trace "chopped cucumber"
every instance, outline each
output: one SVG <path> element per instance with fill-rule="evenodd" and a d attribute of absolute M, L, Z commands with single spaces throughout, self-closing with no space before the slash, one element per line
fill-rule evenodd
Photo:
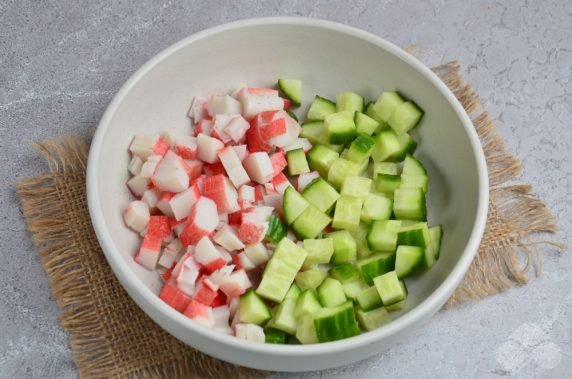
<path fill-rule="evenodd" d="M 309 202 L 322 212 L 326 212 L 327 210 L 331 208 L 341 195 L 327 182 L 321 178 L 317 178 L 305 187 L 301 195 Z"/>
<path fill-rule="evenodd" d="M 367 284 L 372 285 L 373 283 L 373 279 L 378 276 L 394 270 L 395 264 L 395 253 L 378 253 L 371 256 L 357 261 L 356 264 L 361 274 L 363 279 Z"/>
<path fill-rule="evenodd" d="M 272 327 L 276 329 L 280 330 L 288 334 L 292 335 L 296 333 L 296 326 L 297 326 L 295 314 L 297 299 L 290 299 L 286 298 L 280 305 L 279 303 L 276 313 L 273 318 L 271 322 Z"/>
<path fill-rule="evenodd" d="M 322 136 L 326 131 L 324 123 L 321 121 L 313 121 L 309 122 L 301 124 L 301 131 L 300 136 L 309 140 L 313 144 L 319 143 Z"/>
<path fill-rule="evenodd" d="M 339 281 L 343 284 L 345 284 L 348 282 L 354 281 L 360 278 L 360 273 L 358 269 L 352 264 L 348 262 L 333 266 L 329 271 L 329 275 L 333 278 Z"/>
<path fill-rule="evenodd" d="M 424 166 L 415 158 L 411 155 L 409 154 L 404 158 L 403 169 L 402 174 L 407 175 L 421 175 L 426 176 L 427 172 Z"/>
<path fill-rule="evenodd" d="M 285 299 L 297 299 L 301 293 L 301 289 L 296 285 L 298 284 L 292 284 L 285 296 Z"/>
<path fill-rule="evenodd" d="M 315 144 L 309 152 L 307 158 L 311 169 L 319 172 L 322 177 L 327 177 L 331 166 L 339 157 L 339 153 L 336 152 L 325 146 L 321 144 Z"/>
<path fill-rule="evenodd" d="M 375 110 L 375 104 L 374 102 L 370 102 L 366 105 L 364 113 L 369 117 L 373 119 L 379 123 L 379 125 L 374 134 L 377 133 L 382 130 L 389 129 L 389 125 L 379 116 Z"/>
<path fill-rule="evenodd" d="M 285 344 L 286 342 L 286 335 L 283 331 L 273 328 L 267 328 L 265 331 L 265 343 L 274 344 Z"/>
<path fill-rule="evenodd" d="M 283 238 L 277 245 L 275 250 L 264 271 L 261 282 L 256 291 L 257 294 L 267 299 L 280 303 L 286 295 L 296 275 L 302 266 L 307 254 L 305 250 L 297 245 L 288 238 Z"/>
<path fill-rule="evenodd" d="M 412 175 L 402 174 L 401 177 L 400 188 L 411 189 L 418 189 L 416 188 L 422 189 L 423 192 L 426 193 L 428 189 L 428 176 L 422 175 Z"/>
<path fill-rule="evenodd" d="M 357 197 L 363 199 L 368 195 L 371 189 L 372 185 L 372 180 L 368 178 L 360 176 L 353 175 L 346 178 L 346 179 L 342 187 L 341 194 L 343 195 Z"/>
<path fill-rule="evenodd" d="M 365 160 L 368 160 L 372 154 L 376 143 L 375 139 L 367 135 L 363 134 L 358 136 L 351 142 L 348 152 L 345 158 L 356 163 L 361 163 Z"/>
<path fill-rule="evenodd" d="M 258 296 L 254 290 L 249 290 L 240 297 L 240 321 L 244 323 L 250 323 L 254 324 L 261 325 L 265 324 L 271 317 L 270 311 L 262 299 Z"/>
<path fill-rule="evenodd" d="M 429 230 L 430 238 L 431 242 L 428 248 L 433 254 L 436 260 L 439 259 L 440 254 L 440 250 L 442 238 L 443 230 L 442 232 L 442 228 L 441 224 L 433 227 L 432 226 Z"/>
<path fill-rule="evenodd" d="M 370 193 L 366 195 L 363 206 L 361 216 L 361 221 L 365 223 L 371 223 L 372 221 L 383 220 L 389 220 L 392 214 L 393 200 L 386 195 L 382 194 L 374 193 Z"/>
<path fill-rule="evenodd" d="M 291 100 L 294 105 L 298 106 L 301 104 L 302 94 L 302 84 L 301 80 L 295 79 L 278 79 L 278 86 L 287 98 Z"/>
<path fill-rule="evenodd" d="M 326 116 L 324 122 L 328 135 L 330 144 L 344 144 L 349 143 L 355 139 L 357 133 L 354 121 L 354 111 L 341 111 Z"/>
<path fill-rule="evenodd" d="M 373 160 L 377 162 L 386 160 L 396 154 L 399 153 L 402 148 L 397 135 L 393 130 L 389 129 L 380 131 L 375 137 L 376 142 L 371 156 Z"/>
<path fill-rule="evenodd" d="M 364 98 L 356 93 L 350 92 L 342 93 L 337 95 L 336 102 L 337 111 L 353 111 L 362 112 L 364 108 Z"/>
<path fill-rule="evenodd" d="M 376 179 L 375 186 L 375 191 L 386 194 L 393 198 L 395 190 L 399 188 L 401 184 L 401 176 L 397 175 L 383 174 L 378 174 Z"/>
<path fill-rule="evenodd" d="M 314 326 L 319 342 L 326 342 L 338 340 L 351 337 L 360 334 L 359 327 L 355 318 L 353 303 L 350 301 L 346 302 L 333 308 L 325 308 L 317 312 L 314 316 Z"/>
<path fill-rule="evenodd" d="M 314 323 L 314 314 L 306 314 L 297 319 L 297 324 L 296 337 L 298 341 L 303 344 L 312 344 L 320 342 L 317 335 L 316 330 Z"/>
<path fill-rule="evenodd" d="M 411 225 L 405 226 L 402 225 L 399 231 L 398 236 L 398 245 L 405 245 L 418 246 L 424 248 L 428 247 L 431 243 L 431 239 L 428 226 L 426 222 L 421 222 L 419 223 L 415 223 Z"/>
<path fill-rule="evenodd" d="M 326 226 L 332 221 L 330 217 L 319 211 L 316 207 L 309 205 L 298 217 L 292 224 L 292 228 L 301 239 L 312 239 L 319 235 Z"/>
<path fill-rule="evenodd" d="M 316 95 L 308 111 L 307 115 L 307 119 L 312 120 L 324 120 L 327 115 L 331 114 L 336 112 L 336 104 L 332 101 L 322 97 Z"/>
<path fill-rule="evenodd" d="M 337 200 L 332 225 L 336 229 L 344 229 L 349 231 L 353 231 L 357 230 L 359 226 L 361 213 L 363 204 L 363 199 L 352 196 L 343 195 Z"/>
<path fill-rule="evenodd" d="M 304 249 L 307 251 L 307 256 L 305 262 L 304 260 L 303 268 L 309 268 L 315 265 L 320 264 L 325 264 L 329 262 L 334 252 L 334 247 L 333 240 L 328 238 L 321 239 L 305 239 L 303 242 Z"/>
<path fill-rule="evenodd" d="M 352 236 L 353 236 L 356 242 L 357 254 L 357 258 L 360 259 L 367 257 L 373 254 L 373 251 L 370 250 L 366 239 L 369 228 L 369 225 L 362 222 L 361 221 L 357 231 L 352 232 Z M 363 213 L 363 208 L 362 211 Z"/>
<path fill-rule="evenodd" d="M 343 284 L 343 286 L 344 292 L 347 298 L 353 300 L 353 301 L 357 301 L 357 295 L 363 291 L 364 290 L 368 288 L 367 284 L 362 280 L 361 279 L 357 279 L 357 280 L 350 281 Z"/>
<path fill-rule="evenodd" d="M 375 286 L 367 288 L 358 294 L 356 298 L 359 305 L 364 311 L 368 311 L 377 308 L 382 307 L 383 305 L 381 298 Z"/>
<path fill-rule="evenodd" d="M 403 161 L 407 154 L 412 154 L 416 149 L 417 143 L 407 132 L 401 135 L 397 135 L 397 139 L 400 145 L 400 149 L 391 155 L 388 159 L 394 161 Z"/>
<path fill-rule="evenodd" d="M 305 271 L 301 271 L 296 275 L 295 280 L 296 283 L 302 290 L 315 289 L 323 282 L 326 277 L 326 273 L 321 270 L 321 269 L 317 267 L 313 267 Z"/>
<path fill-rule="evenodd" d="M 426 220 L 426 211 L 425 194 L 421 188 L 413 189 L 399 188 L 394 191 L 394 200 L 393 209 L 396 219 L 422 221 Z"/>
<path fill-rule="evenodd" d="M 406 100 L 397 92 L 383 92 L 380 96 L 376 102 L 373 109 L 380 118 L 387 122 L 398 107 L 402 105 Z"/>
<path fill-rule="evenodd" d="M 403 300 L 398 302 L 384 307 L 388 312 L 392 312 L 399 311 L 405 308 L 406 302 L 406 300 Z"/>
<path fill-rule="evenodd" d="M 268 220 L 268 229 L 266 234 L 266 238 L 271 241 L 278 242 L 287 235 L 288 229 L 286 225 L 277 217 L 273 213 Z"/>
<path fill-rule="evenodd" d="M 310 206 L 309 202 L 303 198 L 303 196 L 296 191 L 292 186 L 288 186 L 285 191 L 283 197 L 283 210 L 286 221 L 290 225 L 303 213 L 306 208 Z"/>
<path fill-rule="evenodd" d="M 346 262 L 351 262 L 355 260 L 357 255 L 357 248 L 355 240 L 349 231 L 343 230 L 327 233 L 325 237 L 333 240 L 334 252 L 331 261 L 334 264 L 340 264 Z"/>
<path fill-rule="evenodd" d="M 342 284 L 338 280 L 331 278 L 326 278 L 318 288 L 317 291 L 319 300 L 323 307 L 335 307 L 347 301 L 343 288 Z"/>
<path fill-rule="evenodd" d="M 316 312 L 322 308 L 313 290 L 305 290 L 299 297 L 296 304 L 295 317 L 299 318 L 304 315 L 308 314 L 312 314 Z"/>
<path fill-rule="evenodd" d="M 379 220 L 371 223 L 367 237 L 368 244 L 371 250 L 378 251 L 393 252 L 396 250 L 398 238 L 398 233 L 401 226 L 401 222 L 397 220 Z"/>
<path fill-rule="evenodd" d="M 394 175 L 398 175 L 398 167 L 397 163 L 389 162 L 374 162 L 373 167 L 373 177 L 376 178 L 378 174 Z"/>
<path fill-rule="evenodd" d="M 342 188 L 345 181 L 348 176 L 359 175 L 361 169 L 359 165 L 353 162 L 343 158 L 336 158 L 333 162 L 329 168 L 327 175 L 327 180 L 334 188 L 338 189 Z"/>
<path fill-rule="evenodd" d="M 288 172 L 291 176 L 300 174 L 305 173 L 310 171 L 304 150 L 301 148 L 297 149 L 291 150 L 286 153 L 288 165 Z"/>
<path fill-rule="evenodd" d="M 386 309 L 382 308 L 378 308 L 370 311 L 366 311 L 357 306 L 355 310 L 357 320 L 360 326 L 363 330 L 370 331 L 390 322 L 391 319 Z"/>
<path fill-rule="evenodd" d="M 396 133 L 400 135 L 407 132 L 416 127 L 424 116 L 424 111 L 415 103 L 411 101 L 407 101 L 397 107 L 390 117 L 387 122 L 390 126 Z"/>
<path fill-rule="evenodd" d="M 354 117 L 354 121 L 356 128 L 357 133 L 371 136 L 373 134 L 379 129 L 380 123 L 366 114 L 357 111 Z"/>
<path fill-rule="evenodd" d="M 399 279 L 401 279 L 408 276 L 414 272 L 420 264 L 425 250 L 422 247 L 414 246 L 399 245 L 396 252 L 396 257 L 395 270 L 397 275 Z"/>
<path fill-rule="evenodd" d="M 405 299 L 407 295 L 399 280 L 397 275 L 395 271 L 392 271 L 374 278 L 374 284 L 379 294 L 384 305 L 390 305 L 396 303 Z"/>

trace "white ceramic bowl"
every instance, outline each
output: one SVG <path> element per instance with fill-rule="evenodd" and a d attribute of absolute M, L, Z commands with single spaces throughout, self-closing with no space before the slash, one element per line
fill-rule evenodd
<path fill-rule="evenodd" d="M 210 355 L 227 361 L 254 368 L 285 371 L 317 370 L 339 366 L 367 358 L 384 350 L 429 319 L 445 302 L 460 282 L 474 257 L 485 226 L 488 200 L 488 180 L 485 160 L 478 138 L 466 113 L 450 91 L 430 70 L 404 51 L 372 34 L 340 24 L 318 20 L 295 18 L 268 18 L 241 21 L 213 28 L 188 37 L 156 55 L 132 76 L 115 97 L 101 120 L 91 146 L 88 165 L 87 186 L 90 214 L 96 234 L 108 261 L 119 280 L 138 305 L 163 328 L 182 341 Z M 196 324 L 161 301 L 157 295 L 161 285 L 157 275 L 142 268 L 132 260 L 140 239 L 123 225 L 122 211 L 131 199 L 126 186 L 129 143 L 135 133 L 159 133 L 170 127 L 190 129 L 186 113 L 193 96 L 228 92 L 240 86 L 273 86 L 278 77 L 293 77 L 303 79 L 305 104 L 316 94 L 332 97 L 338 92 L 352 90 L 374 100 L 381 91 L 397 89 L 415 100 L 426 112 L 423 122 L 413 133 L 419 143 L 417 155 L 428 168 L 431 182 L 428 198 L 429 217 L 432 224 L 443 223 L 444 233 L 441 258 L 428 273 L 408 281 L 409 293 L 407 308 L 390 323 L 374 331 L 341 341 L 306 346 L 256 344 L 213 332 Z"/>

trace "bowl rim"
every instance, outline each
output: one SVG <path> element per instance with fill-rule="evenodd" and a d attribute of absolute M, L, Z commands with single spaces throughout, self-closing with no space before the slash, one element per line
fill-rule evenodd
<path fill-rule="evenodd" d="M 488 212 L 489 190 L 488 173 L 484 153 L 478 136 L 469 117 L 462 106 L 453 94 L 439 78 L 427 67 L 414 57 L 395 45 L 374 34 L 348 25 L 326 20 L 298 17 L 263 17 L 239 20 L 202 30 L 175 43 L 155 55 L 142 66 L 125 82 L 109 104 L 98 125 L 92 141 L 88 158 L 86 181 L 88 205 L 90 215 L 98 241 L 115 275 L 130 296 L 146 314 L 175 337 L 186 343 L 183 338 L 171 333 L 165 320 L 153 312 L 148 311 L 147 307 L 153 308 L 180 328 L 185 328 L 203 337 L 218 343 L 254 353 L 288 356 L 311 356 L 331 354 L 368 345 L 389 337 L 417 324 L 425 317 L 432 315 L 444 304 L 463 278 L 475 255 L 484 231 Z M 397 319 L 373 331 L 339 341 L 309 345 L 285 345 L 263 344 L 243 340 L 205 328 L 189 319 L 166 304 L 138 278 L 136 274 L 125 265 L 119 253 L 114 246 L 110 235 L 106 229 L 97 185 L 97 175 L 99 167 L 99 153 L 112 118 L 124 99 L 138 82 L 161 61 L 183 48 L 199 40 L 237 29 L 269 25 L 310 26 L 345 34 L 371 43 L 387 51 L 412 67 L 427 79 L 445 98 L 452 107 L 460 120 L 469 139 L 477 168 L 479 184 L 478 193 L 478 204 L 471 235 L 459 260 L 445 279 L 431 294 L 415 307 Z"/>

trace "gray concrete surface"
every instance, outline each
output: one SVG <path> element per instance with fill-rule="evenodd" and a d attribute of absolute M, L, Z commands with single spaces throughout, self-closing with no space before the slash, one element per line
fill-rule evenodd
<path fill-rule="evenodd" d="M 128 77 L 151 56 L 181 38 L 205 28 L 233 20 L 257 16 L 288 15 L 324 18 L 353 25 L 384 37 L 402 46 L 414 44 L 420 48 L 424 62 L 431 65 L 457 58 L 463 63 L 465 76 L 477 87 L 510 149 L 522 159 L 525 170 L 520 180 L 531 183 L 557 216 L 561 232 L 555 237 L 560 241 L 572 244 L 572 165 L 569 157 L 572 150 L 572 2 L 564 0 L 528 1 L 412 1 L 382 0 L 360 1 L 232 1 L 138 1 L 38 1 L 0 0 L 0 185 L 0 225 L 2 260 L 0 267 L 0 378 L 71 378 L 76 376 L 65 333 L 58 327 L 58 312 L 47 287 L 47 282 L 21 217 L 13 187 L 14 180 L 39 174 L 46 168 L 31 146 L 31 142 L 69 132 L 86 133 L 95 126 L 110 99 Z M 514 289 L 500 295 L 440 312 L 428 326 L 384 354 L 346 368 L 302 375 L 307 378 L 442 377 L 569 377 L 572 364 L 572 259 L 570 253 L 557 254 L 553 249 L 544 249 L 544 273 L 524 287 Z"/>

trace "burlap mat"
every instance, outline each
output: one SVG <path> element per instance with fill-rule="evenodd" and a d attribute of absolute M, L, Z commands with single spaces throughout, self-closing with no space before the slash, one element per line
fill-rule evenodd
<path fill-rule="evenodd" d="M 62 309 L 60 317 L 63 327 L 70 335 L 70 342 L 76 366 L 81 377 L 151 377 L 174 378 L 211 378 L 260 376 L 261 372 L 231 365 L 203 354 L 183 344 L 165 332 L 143 313 L 128 296 L 114 276 L 101 251 L 91 225 L 87 207 L 85 180 L 88 144 L 77 136 L 53 141 L 40 142 L 37 146 L 49 165 L 49 171 L 44 175 L 20 181 L 17 185 L 24 217 L 36 245 L 40 247 L 39 253 L 55 299 Z M 512 286 L 526 283 L 528 271 L 540 263 L 535 250 L 539 242 L 531 242 L 526 237 L 535 232 L 554 232 L 556 228 L 554 219 L 544 205 L 533 193 L 530 185 L 502 185 L 517 176 L 521 169 L 519 162 L 507 152 L 487 113 L 481 110 L 478 96 L 461 78 L 458 62 L 450 62 L 433 69 L 458 98 L 469 114 L 480 137 L 487 159 L 491 188 L 491 193 L 487 226 L 479 251 L 462 284 L 448 302 L 448 306 L 463 300 L 492 295 Z"/>

